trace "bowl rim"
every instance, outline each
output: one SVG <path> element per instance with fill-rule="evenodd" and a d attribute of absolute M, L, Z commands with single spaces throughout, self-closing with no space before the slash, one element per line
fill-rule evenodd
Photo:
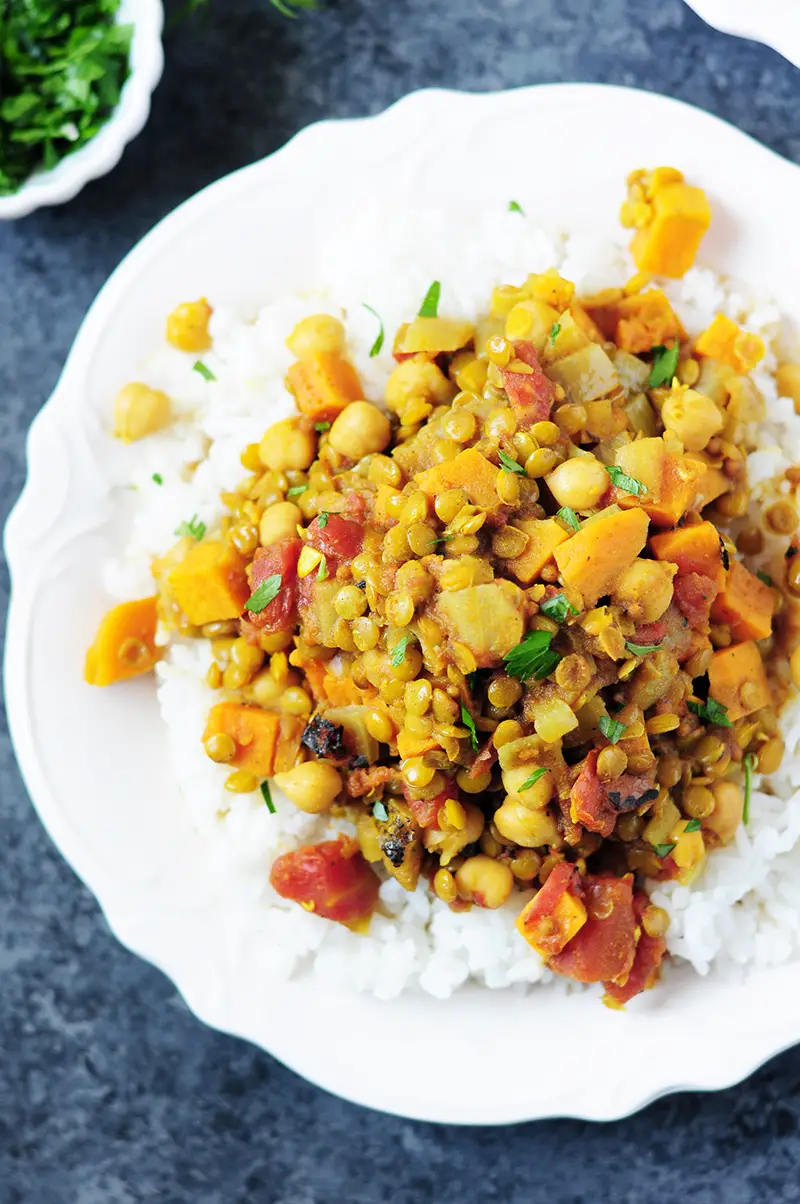
<path fill-rule="evenodd" d="M 109 319 L 113 305 L 175 235 L 186 232 L 209 211 L 246 186 L 244 181 L 264 171 L 266 162 L 296 155 L 339 127 L 352 131 L 380 121 L 425 118 L 426 108 L 455 106 L 473 113 L 531 102 L 534 107 L 551 102 L 587 109 L 593 100 L 635 102 L 660 120 L 677 107 L 705 123 L 708 132 L 730 141 L 732 136 L 770 163 L 797 190 L 798 167 L 719 118 L 672 98 L 613 85 L 554 84 L 481 95 L 432 88 L 406 96 L 381 115 L 323 122 L 302 131 L 273 155 L 212 183 L 165 217 L 132 249 L 102 288 L 82 324 L 54 392 L 32 424 L 28 440 L 28 478 L 6 527 L 5 545 L 12 581 L 4 670 L 9 726 L 22 775 L 38 814 L 59 849 L 97 898 L 112 930 L 124 945 L 168 974 L 198 1017 L 214 1027 L 254 1042 L 272 1053 L 272 1047 L 237 1020 L 220 1012 L 218 1001 L 201 998 L 194 982 L 150 941 L 150 933 L 120 906 L 120 900 L 101 890 L 102 875 L 90 849 L 84 846 L 51 790 L 38 760 L 26 710 L 26 629 L 31 587 L 25 588 L 23 568 L 32 553 L 25 546 L 26 528 L 34 519 L 36 492 L 46 471 L 42 454 L 63 437 L 72 375 L 87 364 Z M 457 1100 L 449 1114 L 434 1112 L 426 1099 L 395 1106 L 390 1099 L 376 1100 L 339 1082 L 334 1074 L 309 1067 L 298 1050 L 273 1054 L 292 1069 L 322 1087 L 353 1102 L 416 1119 L 467 1124 L 510 1123 L 553 1116 L 571 1116 L 595 1120 L 613 1120 L 629 1115 L 661 1096 L 680 1090 L 716 1090 L 740 1081 L 774 1055 L 800 1040 L 800 1018 L 766 1032 L 752 1033 L 727 1055 L 709 1064 L 703 1057 L 689 1075 L 666 1063 L 638 1087 L 621 1083 L 605 1094 L 532 1101 L 520 1109 L 498 1107 L 465 1113 Z"/>
<path fill-rule="evenodd" d="M 687 4 L 708 24 L 729 35 L 756 41 L 768 46 L 796 66 L 800 67 L 800 8 L 786 0 L 686 0 Z"/>
<path fill-rule="evenodd" d="M 163 0 L 123 0 L 119 12 L 119 23 L 132 23 L 134 27 L 130 53 L 130 70 L 116 108 L 94 137 L 80 149 L 66 156 L 51 170 L 33 173 L 15 194 L 0 197 L 0 221 L 21 218 L 42 207 L 60 205 L 73 199 L 87 183 L 108 173 L 117 165 L 125 148 L 142 130 L 150 113 L 152 95 L 163 73 L 164 55 L 161 37 L 164 24 Z"/>

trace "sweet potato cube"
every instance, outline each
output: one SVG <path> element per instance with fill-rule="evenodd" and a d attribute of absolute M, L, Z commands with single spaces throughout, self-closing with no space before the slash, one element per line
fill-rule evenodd
<path fill-rule="evenodd" d="M 702 189 L 690 186 L 683 182 L 667 183 L 657 189 L 652 197 L 652 219 L 646 226 L 636 231 L 631 242 L 631 251 L 637 267 L 640 271 L 675 278 L 683 277 L 693 264 L 702 239 L 711 224 L 711 210 L 708 200 Z"/>
<path fill-rule="evenodd" d="M 236 550 L 221 541 L 210 540 L 196 543 L 189 551 L 184 560 L 169 572 L 169 588 L 174 600 L 191 624 L 198 626 L 239 617 L 250 594 L 246 573 L 246 563 Z"/>
<path fill-rule="evenodd" d="M 765 356 L 765 347 L 762 338 L 743 331 L 727 316 L 718 313 L 708 328 L 699 335 L 695 343 L 695 349 L 698 354 L 720 361 L 740 374 L 749 373 Z"/>
<path fill-rule="evenodd" d="M 570 533 L 557 520 L 552 519 L 521 519 L 514 525 L 527 534 L 529 538 L 528 545 L 520 555 L 505 562 L 508 572 L 516 578 L 522 585 L 527 586 L 536 580 L 544 566 L 552 560 L 556 548 L 570 537 Z"/>
<path fill-rule="evenodd" d="M 315 421 L 332 421 L 353 401 L 363 399 L 363 390 L 356 371 L 350 363 L 334 353 L 316 353 L 297 361 L 290 367 L 287 377 L 287 387 L 294 396 L 299 411 Z"/>
<path fill-rule="evenodd" d="M 699 466 L 695 474 L 695 491 L 693 499 L 688 508 L 700 511 L 716 499 L 732 489 L 733 483 L 732 479 L 726 476 L 722 469 L 713 466 L 697 458 L 692 461 Z"/>
<path fill-rule="evenodd" d="M 711 579 L 719 589 L 723 588 L 725 577 L 720 536 L 713 524 L 707 521 L 695 525 L 660 533 L 651 537 L 650 546 L 656 559 L 676 564 L 681 574 L 696 573 Z"/>
<path fill-rule="evenodd" d="M 585 608 L 594 605 L 598 598 L 610 593 L 618 576 L 633 563 L 645 545 L 649 525 L 646 513 L 639 508 L 627 510 L 608 510 L 587 521 L 579 532 L 570 537 L 555 550 L 555 559 L 564 584 L 581 594 Z"/>
<path fill-rule="evenodd" d="M 734 721 L 771 704 L 771 693 L 760 652 L 756 643 L 750 641 L 729 646 L 714 653 L 708 671 L 710 696 L 727 708 L 728 718 Z"/>
<path fill-rule="evenodd" d="M 155 596 L 140 600 L 119 604 L 108 611 L 102 620 L 95 639 L 86 656 L 84 674 L 85 680 L 89 685 L 105 686 L 149 672 L 160 655 L 155 643 L 155 633 L 157 620 Z"/>
<path fill-rule="evenodd" d="M 653 523 L 659 526 L 673 527 L 693 504 L 697 490 L 697 483 L 704 474 L 704 467 L 701 462 L 680 456 L 670 451 L 662 438 L 653 437 L 638 440 L 619 448 L 616 454 L 617 465 L 628 475 L 644 485 L 647 492 L 641 496 L 640 505 Z"/>
<path fill-rule="evenodd" d="M 655 346 L 667 344 L 671 346 L 675 339 L 684 334 L 680 323 L 663 291 L 659 289 L 650 289 L 645 292 L 625 297 L 612 307 L 616 324 L 615 341 L 620 348 L 634 354 L 649 352 Z"/>
<path fill-rule="evenodd" d="M 718 623 L 729 625 L 734 639 L 738 641 L 757 640 L 768 637 L 771 633 L 775 596 L 772 589 L 737 561 L 733 561 L 725 578 L 723 589 L 714 602 L 711 612 L 712 618 Z"/>
<path fill-rule="evenodd" d="M 270 777 L 275 771 L 275 760 L 280 728 L 281 714 L 258 707 L 226 701 L 211 708 L 203 738 L 204 742 L 214 735 L 223 734 L 229 736 L 236 744 L 236 751 L 229 764 L 244 769 L 258 777 Z"/>
<path fill-rule="evenodd" d="M 444 462 L 417 474 L 415 480 L 421 490 L 433 497 L 446 490 L 458 488 L 464 490 L 472 504 L 491 513 L 499 511 L 501 504 L 495 484 L 499 469 L 473 447 L 460 452 L 453 460 Z"/>

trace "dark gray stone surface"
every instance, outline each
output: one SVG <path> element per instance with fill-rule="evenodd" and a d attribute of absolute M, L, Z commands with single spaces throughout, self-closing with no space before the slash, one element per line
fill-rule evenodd
<path fill-rule="evenodd" d="M 603 1127 L 569 1121 L 473 1132 L 407 1123 L 365 1112 L 318 1092 L 257 1050 L 204 1028 L 190 1015 L 165 978 L 114 943 L 93 899 L 62 861 L 38 823 L 19 779 L 4 724 L 0 746 L 0 1204 L 236 1204 L 253 1201 L 275 1204 L 435 1204 L 662 1201 L 688 1196 L 696 1204 L 800 1199 L 800 1050 L 777 1058 L 744 1086 L 714 1096 L 684 1095 L 658 1103 L 630 1121 Z M 292 23 L 281 19 L 258 0 L 211 0 L 207 16 L 177 26 L 167 38 L 167 66 L 148 127 L 110 177 L 89 186 L 73 203 L 0 228 L 0 505 L 4 518 L 23 483 L 25 430 L 53 387 L 76 329 L 98 288 L 123 255 L 161 216 L 208 181 L 273 150 L 314 119 L 376 112 L 409 90 L 430 84 L 483 90 L 554 80 L 611 81 L 671 93 L 728 119 L 784 154 L 800 160 L 799 74 L 770 50 L 715 34 L 677 0 L 330 0 L 322 13 Z M 427 1053 L 410 1051 L 409 1074 L 448 1074 L 434 1034 Z M 668 1049 L 628 1047 L 621 1032 L 619 1056 L 635 1075 L 642 1059 L 671 1057 Z M 581 1041 L 578 1032 L 539 1034 L 532 1011 L 531 1040 Z"/>

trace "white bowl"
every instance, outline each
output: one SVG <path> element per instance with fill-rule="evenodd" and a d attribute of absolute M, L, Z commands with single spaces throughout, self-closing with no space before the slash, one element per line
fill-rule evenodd
<path fill-rule="evenodd" d="M 800 7 L 795 0 L 686 0 L 690 7 L 709 24 L 728 34 L 762 42 L 777 51 L 796 66 L 800 66 Z"/>
<path fill-rule="evenodd" d="M 0 221 L 23 217 L 40 207 L 60 204 L 73 199 L 86 183 L 107 173 L 117 164 L 125 147 L 143 129 L 149 114 L 152 94 L 161 76 L 163 68 L 163 51 L 161 41 L 164 14 L 161 0 L 122 0 L 119 16 L 120 23 L 133 23 L 134 31 L 130 54 L 130 74 L 125 83 L 116 109 L 94 137 L 85 146 L 61 160 L 52 170 L 34 173 L 14 195 L 0 197 Z"/>
<path fill-rule="evenodd" d="M 543 225 L 613 234 L 626 174 L 635 166 L 674 163 L 711 194 L 715 219 L 702 251 L 708 262 L 773 294 L 786 313 L 800 318 L 792 246 L 792 216 L 800 207 L 800 170 L 706 113 L 660 96 L 592 85 L 562 85 L 480 96 L 432 91 L 414 94 L 376 118 L 312 126 L 276 154 L 213 185 L 175 211 L 136 247 L 105 286 L 85 320 L 57 389 L 29 432 L 29 481 L 6 529 L 6 549 L 13 581 L 5 669 L 9 720 L 19 762 L 33 800 L 53 839 L 97 897 L 120 940 L 171 976 L 193 1010 L 209 1024 L 253 1041 L 314 1082 L 356 1102 L 411 1117 L 461 1123 L 501 1123 L 557 1115 L 617 1119 L 670 1090 L 727 1087 L 800 1037 L 800 963 L 787 964 L 731 985 L 679 971 L 618 1014 L 583 992 L 462 990 L 444 1004 L 414 993 L 386 1003 L 304 979 L 270 982 L 262 969 L 258 908 L 232 904 L 171 786 L 153 684 L 146 680 L 104 691 L 83 685 L 82 656 L 109 601 L 102 595 L 101 566 L 124 535 L 119 495 L 110 496 L 105 467 L 114 452 L 106 429 L 111 397 L 163 333 L 163 314 L 184 298 L 205 294 L 218 304 L 264 302 L 314 284 L 319 249 L 368 197 L 378 209 L 397 192 L 398 165 L 409 197 L 441 196 L 452 207 L 454 238 L 465 198 L 500 213 L 514 197 Z M 321 202 L 318 181 L 337 180 Z"/>

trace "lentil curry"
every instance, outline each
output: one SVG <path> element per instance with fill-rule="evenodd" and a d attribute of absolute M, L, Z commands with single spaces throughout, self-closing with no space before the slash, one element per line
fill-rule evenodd
<path fill-rule="evenodd" d="M 518 931 L 555 971 L 583 982 L 602 982 L 607 1003 L 618 1007 L 655 981 L 665 950 L 666 912 L 648 902 L 647 879 L 691 881 L 715 847 L 729 842 L 747 815 L 751 776 L 776 770 L 784 752 L 775 717 L 790 688 L 784 665 L 800 680 L 791 598 L 800 596 L 796 511 L 784 495 L 768 507 L 765 523 L 788 539 L 781 579 L 751 573 L 746 561 L 761 549 L 762 531 L 749 520 L 745 455 L 763 403 L 750 373 L 764 355 L 764 344 L 721 315 L 693 341 L 651 274 L 680 277 L 691 265 L 711 216 L 705 196 L 672 169 L 633 173 L 621 219 L 635 228 L 632 251 L 639 272 L 626 286 L 583 297 L 554 270 L 493 290 L 486 315 L 472 323 L 440 315 L 438 281 L 394 339 L 394 361 L 381 405 L 364 400 L 339 321 L 323 313 L 302 320 L 287 341 L 296 359 L 286 379 L 298 414 L 274 425 L 241 455 L 247 478 L 224 501 L 228 514 L 216 530 L 190 521 L 171 552 L 153 565 L 155 597 L 116 607 L 107 615 L 87 659 L 87 680 L 102 685 L 150 670 L 157 657 L 156 630 L 212 642 L 208 684 L 219 693 L 202 739 L 209 758 L 230 767 L 227 789 L 249 793 L 270 778 L 299 810 L 348 819 L 355 833 L 279 855 L 270 874 L 274 890 L 320 916 L 363 930 L 378 902 L 379 866 L 411 892 L 421 884 L 454 909 L 497 908 L 519 893 Z M 116 434 L 136 440 L 170 422 L 170 398 L 134 383 L 116 399 Z M 192 354 L 210 347 L 206 301 L 179 306 L 167 322 L 170 343 Z M 800 367 L 783 365 L 783 388 L 800 400 Z"/>

